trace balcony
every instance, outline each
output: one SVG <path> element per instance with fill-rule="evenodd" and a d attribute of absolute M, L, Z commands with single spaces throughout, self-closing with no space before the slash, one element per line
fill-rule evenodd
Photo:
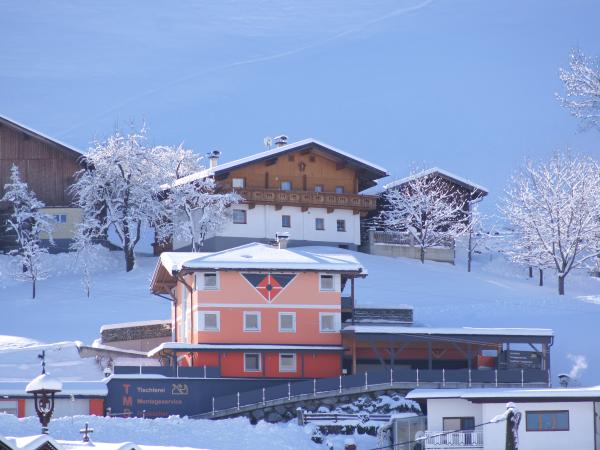
<path fill-rule="evenodd" d="M 249 204 L 266 204 L 282 206 L 299 206 L 304 208 L 313 207 L 327 208 L 329 209 L 338 208 L 354 210 L 357 213 L 370 211 L 376 208 L 377 197 L 369 195 L 350 194 L 344 193 L 343 194 L 322 192 L 304 191 L 285 191 L 277 189 L 262 189 L 249 188 L 236 190 Z"/>
<path fill-rule="evenodd" d="M 483 448 L 483 430 L 474 430 L 470 431 L 457 431 L 453 432 L 433 431 L 426 431 L 416 438 L 421 439 L 425 443 L 424 447 L 426 450 L 433 449 L 449 450 L 450 449 L 460 449 Z"/>

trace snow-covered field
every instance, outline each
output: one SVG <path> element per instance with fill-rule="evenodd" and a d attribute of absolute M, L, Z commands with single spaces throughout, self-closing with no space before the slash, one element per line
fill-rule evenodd
<path fill-rule="evenodd" d="M 480 255 L 475 258 L 473 273 L 467 273 L 464 264 L 465 257 L 459 253 L 456 267 L 448 264 L 389 258 L 356 253 L 357 258 L 368 268 L 369 276 L 356 282 L 358 305 L 383 305 L 408 304 L 414 307 L 415 320 L 422 324 L 437 326 L 514 327 L 553 328 L 556 336 L 552 352 L 552 367 L 554 379 L 559 372 L 569 372 L 575 365 L 588 367 L 577 374 L 584 385 L 591 385 L 600 383 L 600 353 L 594 335 L 600 315 L 600 279 L 591 278 L 582 273 L 574 274 L 567 279 L 567 295 L 561 297 L 556 294 L 556 282 L 550 273 L 546 273 L 546 286 L 538 288 L 536 279 L 528 279 L 526 270 L 505 262 L 500 256 Z M 8 256 L 0 256 L 0 307 L 4 318 L 0 334 L 25 338 L 47 343 L 80 340 L 88 344 L 98 337 L 101 324 L 154 319 L 169 319 L 170 303 L 149 293 L 149 280 L 156 261 L 154 257 L 139 257 L 135 271 L 124 273 L 122 254 L 105 252 L 97 263 L 91 299 L 85 296 L 75 266 L 74 255 L 50 255 L 52 276 L 40 283 L 38 299 L 30 300 L 30 287 L 27 283 L 14 281 L 8 276 Z M 31 345 L 27 340 L 5 337 L 0 340 L 1 355 L 15 355 L 9 348 Z M 5 359 L 0 355 L 0 368 Z"/>
<path fill-rule="evenodd" d="M 173 417 L 163 419 L 117 418 L 109 418 L 90 416 L 75 416 L 52 420 L 50 426 L 50 434 L 55 439 L 76 441 L 82 439 L 79 431 L 87 421 L 94 432 L 91 437 L 93 441 L 104 442 L 131 442 L 145 446 L 169 447 L 173 446 L 220 450 L 225 449 L 235 449 L 312 450 L 326 447 L 313 443 L 310 439 L 312 427 L 299 427 L 293 422 L 285 424 L 270 424 L 262 422 L 252 426 L 246 418 L 240 418 L 217 421 L 201 420 Z M 37 418 L 18 419 L 12 415 L 0 414 L 0 435 L 9 436 L 25 436 L 39 434 L 40 426 Z M 377 438 L 365 435 L 354 435 L 352 437 L 360 450 L 377 447 Z M 333 442 L 337 450 L 343 448 L 343 442 L 349 436 L 331 436 L 326 438 Z"/>

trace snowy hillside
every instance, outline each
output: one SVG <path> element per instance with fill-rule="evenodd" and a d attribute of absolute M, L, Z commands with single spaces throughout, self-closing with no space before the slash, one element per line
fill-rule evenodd
<path fill-rule="evenodd" d="M 600 280 L 575 273 L 567 282 L 567 295 L 561 298 L 556 293 L 555 281 L 550 274 L 546 274 L 547 286 L 538 287 L 536 279 L 529 280 L 525 270 L 504 262 L 501 257 L 479 256 L 474 263 L 474 272 L 468 274 L 463 264 L 464 258 L 459 254 L 457 266 L 428 262 L 424 265 L 414 260 L 389 258 L 356 253 L 356 257 L 367 267 L 369 274 L 366 279 L 357 281 L 357 304 L 362 305 L 385 305 L 408 304 L 413 306 L 416 323 L 435 326 L 513 327 L 552 328 L 556 336 L 552 352 L 552 366 L 554 382 L 558 373 L 571 371 L 575 364 L 581 368 L 587 364 L 588 368 L 578 373 L 584 385 L 597 384 L 600 377 L 600 353 L 592 336 L 600 313 Z M 40 283 L 38 300 L 30 300 L 30 288 L 27 283 L 12 281 L 8 275 L 8 257 L 0 256 L 0 306 L 5 319 L 0 334 L 25 337 L 43 342 L 51 342 L 80 340 L 89 343 L 98 338 L 101 324 L 169 318 L 170 302 L 151 295 L 148 290 L 149 281 L 156 259 L 151 257 L 140 257 L 134 272 L 124 273 L 121 253 L 107 253 L 98 261 L 91 298 L 85 298 L 78 273 L 73 275 L 74 255 L 51 255 L 53 271 L 52 277 Z M 0 347 L 31 345 L 27 342 L 7 337 L 0 341 Z"/>

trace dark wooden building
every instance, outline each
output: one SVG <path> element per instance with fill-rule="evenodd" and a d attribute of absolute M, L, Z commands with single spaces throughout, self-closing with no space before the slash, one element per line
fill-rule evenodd
<path fill-rule="evenodd" d="M 26 182 L 40 200 L 46 204 L 45 212 L 55 219 L 54 235 L 55 245 L 52 249 L 54 251 L 66 249 L 73 234 L 74 228 L 81 216 L 79 209 L 72 207 L 72 199 L 67 191 L 74 179 L 74 175 L 81 167 L 82 154 L 74 148 L 46 136 L 0 115 L 0 199 L 4 194 L 4 185 L 9 182 L 11 168 L 13 164 L 18 166 L 22 180 Z M 14 248 L 14 238 L 6 230 L 6 221 L 11 212 L 10 205 L 6 203 L 0 203 L 0 253 Z"/>

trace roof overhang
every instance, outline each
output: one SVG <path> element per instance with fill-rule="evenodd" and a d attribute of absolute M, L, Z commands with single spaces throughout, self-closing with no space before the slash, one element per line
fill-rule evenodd
<path fill-rule="evenodd" d="M 343 346 L 302 345 L 286 345 L 264 344 L 189 344 L 174 342 L 167 342 L 161 344 L 148 352 L 148 357 L 152 357 L 163 354 L 216 351 L 246 351 L 250 350 L 255 351 L 308 351 L 331 352 L 340 352 L 344 350 Z"/>

